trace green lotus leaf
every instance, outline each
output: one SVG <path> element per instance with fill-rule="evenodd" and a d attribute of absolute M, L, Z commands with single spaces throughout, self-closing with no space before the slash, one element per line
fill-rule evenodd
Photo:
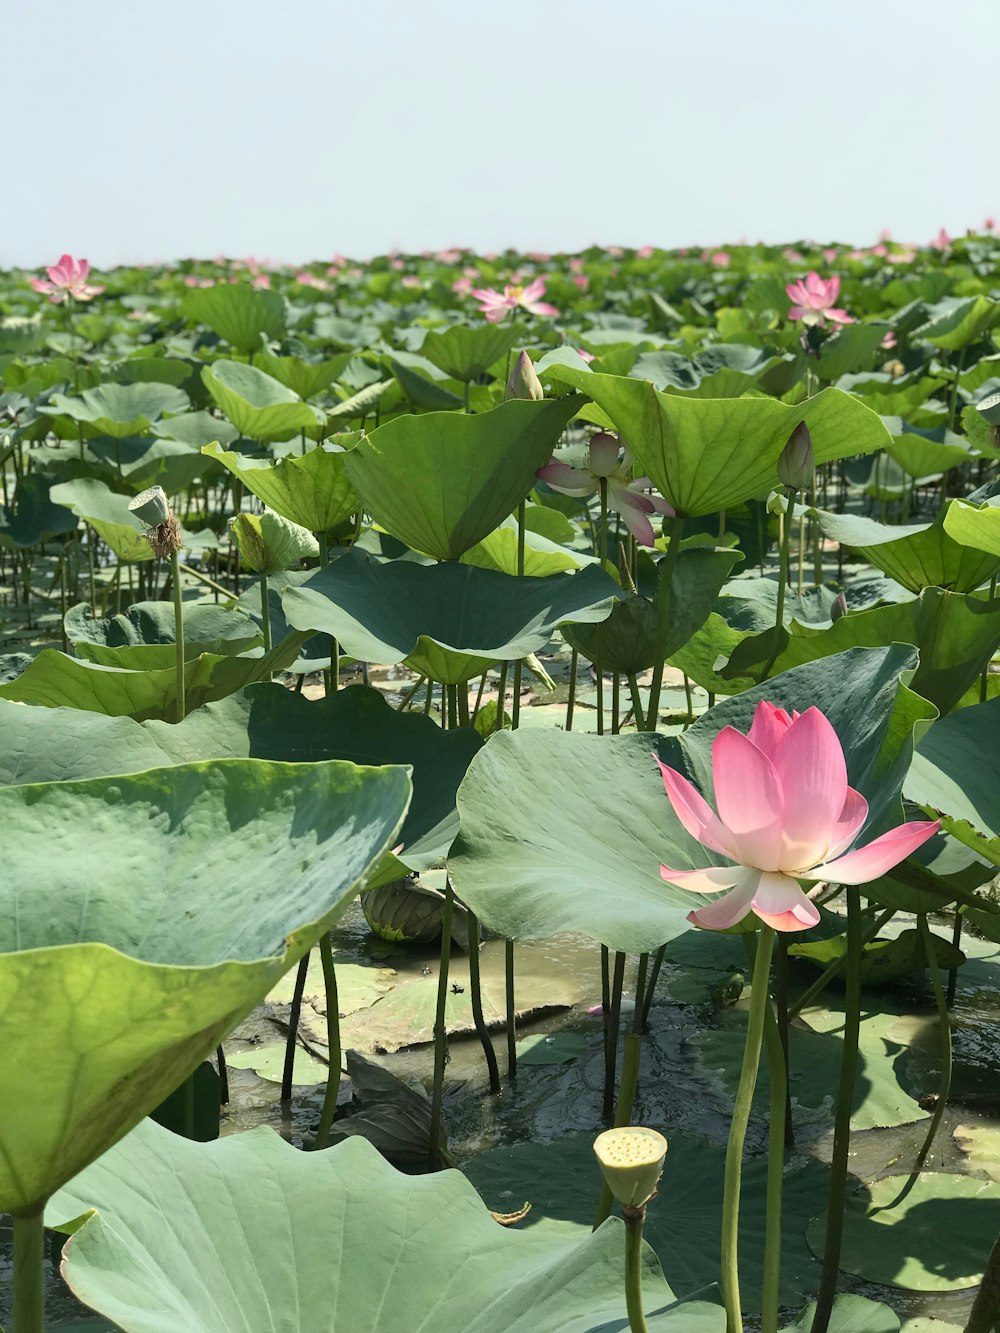
<path fill-rule="evenodd" d="M 594 561 L 594 557 L 572 550 L 528 528 L 526 523 L 524 547 L 524 575 L 531 577 L 544 577 L 578 569 Z M 460 557 L 462 563 L 499 571 L 511 575 L 516 575 L 518 566 L 518 533 L 516 520 L 509 518 Z M 564 517 L 553 511 L 545 511 L 560 519 Z"/>
<path fill-rule="evenodd" d="M 972 461 L 972 455 L 968 445 L 961 437 L 944 428 L 916 428 L 898 418 L 888 417 L 883 420 L 892 437 L 886 446 L 886 452 L 910 478 L 921 479 L 937 476 L 951 468 Z"/>
<path fill-rule="evenodd" d="M 618 603 L 608 619 L 596 625 L 568 625 L 563 636 L 590 661 L 600 664 L 604 669 L 624 674 L 637 674 L 656 663 L 656 608 L 653 602 L 637 594 Z M 675 566 L 672 581 L 670 627 L 664 657 L 668 657 L 685 644 L 707 618 L 714 606 L 720 589 L 741 557 L 740 552 L 705 548 L 682 550 Z"/>
<path fill-rule="evenodd" d="M 302 1154 L 265 1127 L 205 1144 L 190 1143 L 147 1121 L 61 1193 L 48 1208 L 49 1221 L 70 1223 L 92 1208 L 97 1210 L 69 1239 L 64 1258 L 66 1279 L 79 1297 L 129 1333 L 157 1333 L 167 1322 L 190 1333 L 240 1333 L 259 1326 L 261 1311 L 287 1329 L 346 1328 L 355 1333 L 409 1333 L 421 1327 L 447 1333 L 594 1333 L 624 1324 L 624 1226 L 612 1218 L 595 1233 L 539 1228 L 520 1231 L 498 1226 L 470 1184 L 455 1170 L 422 1177 L 400 1174 L 358 1136 L 319 1153 Z M 651 1252 L 645 1251 L 643 1289 L 651 1333 L 723 1333 L 726 1317 L 720 1307 L 700 1299 L 677 1304 Z"/>
<path fill-rule="evenodd" d="M 821 380 L 828 382 L 839 379 L 843 375 L 854 373 L 868 368 L 873 365 L 878 355 L 880 345 L 887 331 L 886 325 L 855 323 L 841 328 L 821 346 L 817 363 L 817 372 Z"/>
<path fill-rule="evenodd" d="M 391 357 L 386 357 L 387 368 L 393 373 L 413 411 L 449 411 L 462 410 L 464 405 L 463 398 L 453 393 L 427 376 Z"/>
<path fill-rule="evenodd" d="M 936 722 L 920 742 L 905 783 L 905 794 L 908 799 L 943 816 L 945 829 L 1000 866 L 1000 698 L 958 710 Z"/>
<path fill-rule="evenodd" d="M 218 442 L 225 445 L 237 439 L 240 434 L 229 421 L 205 411 L 197 411 L 174 416 L 167 421 L 154 423 L 151 428 L 151 434 L 183 443 L 198 449 L 211 442 Z"/>
<path fill-rule="evenodd" d="M 290 389 L 255 367 L 242 362 L 219 360 L 203 368 L 202 379 L 212 398 L 242 435 L 262 442 L 287 439 L 302 431 L 315 432 L 322 423 L 316 411 Z"/>
<path fill-rule="evenodd" d="M 16 1213 L 34 1207 L 120 1138 L 170 1092 L 339 916 L 395 837 L 409 801 L 410 783 L 405 768 L 364 769 L 341 763 L 300 766 L 231 760 L 151 770 L 143 774 L 0 789 L 0 818 L 7 833 L 0 883 L 0 1023 L 7 1067 L 0 1091 L 0 1208 Z"/>
<path fill-rule="evenodd" d="M 269 341 L 279 340 L 284 335 L 286 323 L 286 302 L 278 292 L 253 288 L 247 283 L 217 283 L 213 287 L 193 289 L 185 294 L 182 309 L 187 318 L 205 324 L 239 351 L 248 355 L 262 349 L 262 336 Z"/>
<path fill-rule="evenodd" d="M 949 503 L 943 519 L 944 530 L 948 537 L 965 548 L 970 548 L 1000 559 L 1000 506 L 994 503 L 988 503 L 978 506 L 958 500 L 954 500 Z"/>
<path fill-rule="evenodd" d="M 53 501 L 70 509 L 93 528 L 121 563 L 132 563 L 152 559 L 153 555 L 142 526 L 128 508 L 130 496 L 113 491 L 103 482 L 92 478 L 80 477 L 50 487 L 50 495 Z M 215 537 L 209 532 L 190 533 L 182 528 L 182 538 L 185 546 L 215 546 Z"/>
<path fill-rule="evenodd" d="M 918 1291 L 952 1291 L 976 1286 L 980 1282 L 990 1247 L 1000 1228 L 1000 1184 L 950 1173 L 924 1171 L 904 1194 L 909 1178 L 903 1175 L 882 1177 L 868 1187 L 868 1197 L 845 1210 L 840 1270 L 889 1286 Z M 807 1234 L 815 1253 L 822 1254 L 825 1230 L 825 1216 L 815 1218 Z"/>
<path fill-rule="evenodd" d="M 718 1279 L 720 1267 L 720 1237 L 725 1147 L 672 1128 L 663 1129 L 670 1143 L 657 1198 L 649 1205 L 643 1235 L 656 1252 L 668 1282 L 682 1295 L 693 1293 Z M 546 1233 L 556 1220 L 591 1226 L 596 1202 L 593 1173 L 593 1137 L 586 1135 L 570 1135 L 545 1144 L 527 1143 L 489 1150 L 472 1159 L 464 1169 L 490 1209 L 506 1211 L 527 1201 L 532 1203 L 525 1230 Z M 805 1228 L 825 1185 L 827 1169 L 814 1161 L 789 1170 L 784 1181 L 782 1303 L 797 1302 L 814 1287 L 818 1271 L 805 1240 Z M 766 1159 L 758 1156 L 744 1162 L 740 1218 L 740 1255 L 759 1255 L 763 1248 Z M 760 1302 L 760 1266 L 747 1261 L 740 1273 L 744 1309 L 758 1310 Z"/>
<path fill-rule="evenodd" d="M 523 337 L 523 331 L 515 325 L 488 325 L 482 326 L 458 325 L 443 331 L 433 330 L 427 333 L 420 347 L 421 354 L 453 379 L 469 382 L 477 379 L 508 354 Z"/>
<path fill-rule="evenodd" d="M 303 558 L 319 556 L 319 544 L 310 530 L 276 513 L 266 511 L 260 515 L 241 513 L 231 520 L 230 531 L 239 549 L 244 564 L 254 572 L 272 575 L 297 566 Z"/>
<path fill-rule="evenodd" d="M 110 436 L 119 439 L 141 433 L 166 414 L 185 413 L 191 406 L 186 393 L 174 385 L 152 382 L 138 382 L 130 384 L 108 383 L 84 390 L 78 398 L 55 394 L 40 410 L 51 416 L 68 417 L 79 423 L 87 436 Z"/>
<path fill-rule="evenodd" d="M 675 351 L 664 349 L 640 354 L 627 372 L 631 377 L 651 381 L 657 390 L 707 398 L 734 398 L 756 386 L 773 367 L 781 362 L 782 357 L 764 348 L 756 348 L 746 344 L 713 344 L 690 358 Z M 601 371 L 609 371 L 605 358 L 602 362 Z"/>
<path fill-rule="evenodd" d="M 0 786 L 15 783 L 60 782 L 75 778 L 141 771 L 173 762 L 139 724 L 128 718 L 110 718 L 72 707 L 50 708 L 30 708 L 0 697 L 0 732 L 4 741 L 0 749 Z"/>
<path fill-rule="evenodd" d="M 171 496 L 189 487 L 193 481 L 206 476 L 214 476 L 218 471 L 217 465 L 204 457 L 199 450 L 186 443 L 168 438 L 139 437 L 125 440 L 93 440 L 89 446 L 90 454 L 104 462 L 131 486 L 139 490 L 158 484 Z"/>
<path fill-rule="evenodd" d="M 303 399 L 309 399 L 326 391 L 334 381 L 338 380 L 352 359 L 352 353 L 342 353 L 335 357 L 317 362 L 307 361 L 297 356 L 278 356 L 260 352 L 255 355 L 254 363 L 257 367 Z"/>
<path fill-rule="evenodd" d="M 915 330 L 914 336 L 923 339 L 944 350 L 958 351 L 976 342 L 1000 321 L 1000 304 L 983 296 L 974 296 L 963 299 L 950 297 L 940 302 L 933 312 L 930 319 Z"/>
<path fill-rule="evenodd" d="M 567 621 L 601 621 L 609 615 L 620 590 L 612 578 L 592 565 L 575 574 L 525 579 L 457 563 L 423 565 L 408 561 L 382 563 L 354 550 L 325 566 L 301 585 L 284 589 L 282 604 L 288 623 L 297 629 L 329 633 L 338 639 L 346 653 L 361 660 L 392 664 L 430 652 L 435 660 L 426 662 L 444 683 L 459 683 L 495 660 L 517 660 L 545 646 L 557 626 Z M 454 661 L 433 652 L 434 644 L 459 656 Z"/>
<path fill-rule="evenodd" d="M 939 587 L 959 593 L 971 592 L 992 577 L 1000 567 L 1000 508 L 988 505 L 978 509 L 950 500 L 944 512 L 930 524 L 888 525 L 858 514 L 838 514 L 820 510 L 811 510 L 825 536 L 856 551 L 861 557 L 916 594 L 926 587 Z M 971 516 L 967 526 L 976 539 L 963 542 L 954 532 L 951 515 L 963 510 L 958 520 L 960 531 L 966 512 Z M 982 544 L 992 532 L 996 534 L 994 551 Z M 976 547 L 977 554 L 970 553 L 969 547 Z"/>
<path fill-rule="evenodd" d="M 251 459 L 237 453 L 223 450 L 217 444 L 203 447 L 204 453 L 216 459 L 245 485 L 248 490 L 281 516 L 315 533 L 325 533 L 345 520 L 360 508 L 360 501 L 345 471 L 344 462 L 347 454 L 340 449 L 318 446 L 299 456 L 290 456 L 276 462 L 264 459 Z M 345 447 L 352 447 L 361 436 L 336 437 L 346 442 Z"/>
<path fill-rule="evenodd" d="M 907 711 L 899 678 L 916 665 L 914 650 L 898 646 L 887 649 L 844 653 L 837 660 L 800 667 L 713 708 L 678 738 L 641 734 L 606 737 L 551 731 L 498 732 L 474 758 L 457 793 L 462 829 L 448 862 L 456 892 L 487 927 L 508 938 L 544 938 L 566 930 L 583 933 L 617 951 L 647 952 L 687 930 L 687 915 L 701 899 L 661 880 L 660 863 L 683 869 L 705 866 L 716 859 L 685 832 L 674 815 L 651 751 L 692 780 L 707 797 L 712 796 L 711 743 L 727 723 L 748 732 L 756 702 L 764 698 L 790 710 L 821 706 L 843 742 L 851 784 L 870 800 L 870 821 L 863 841 L 899 817 L 899 790 L 910 759 L 914 718 Z"/>
<path fill-rule="evenodd" d="M 899 1333 L 900 1323 L 895 1313 L 887 1306 L 852 1293 L 842 1293 L 835 1298 L 832 1315 L 828 1326 L 828 1333 Z M 813 1302 L 805 1307 L 796 1323 L 787 1327 L 782 1333 L 811 1333 L 817 1304 Z M 956 1328 L 932 1321 L 927 1325 L 926 1333 L 931 1333 L 932 1326 L 940 1333 L 960 1333 Z M 907 1323 L 907 1333 L 919 1333 L 918 1325 Z"/>
<path fill-rule="evenodd" d="M 75 531 L 79 525 L 76 516 L 65 507 L 53 501 L 48 477 L 30 473 L 19 478 L 13 511 L 9 515 L 0 510 L 0 546 L 20 550 L 26 550 L 54 537 Z"/>
<path fill-rule="evenodd" d="M 583 372 L 564 366 L 551 366 L 549 376 L 572 385 L 593 399 L 626 438 L 644 473 L 680 514 L 695 516 L 711 514 L 763 496 L 778 484 L 777 462 L 790 434 L 802 420 L 808 424 L 817 463 L 875 451 L 888 445 L 890 436 L 878 416 L 853 396 L 831 388 L 794 407 L 768 398 L 698 399 L 658 393 L 647 383 L 624 377 Z"/>
<path fill-rule="evenodd" d="M 414 549 L 441 560 L 454 560 L 492 532 L 533 490 L 536 470 L 547 463 L 565 426 L 580 402 L 571 396 L 564 399 L 535 402 L 512 400 L 482 414 L 431 413 L 401 416 L 381 426 L 345 457 L 344 467 L 368 511 L 379 525 Z"/>
<path fill-rule="evenodd" d="M 133 605 L 121 614 L 104 618 L 95 617 L 89 605 L 82 603 L 70 608 L 63 620 L 66 634 L 78 658 L 103 665 L 139 669 L 168 669 L 176 664 L 176 641 L 174 607 L 170 602 L 141 602 Z M 246 614 L 209 603 L 197 603 L 184 608 L 185 660 L 189 661 L 203 653 L 226 656 L 239 654 L 259 646 L 262 640 L 255 622 Z"/>

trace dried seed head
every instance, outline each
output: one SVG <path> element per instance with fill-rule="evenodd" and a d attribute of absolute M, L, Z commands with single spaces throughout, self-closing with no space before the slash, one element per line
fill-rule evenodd
<path fill-rule="evenodd" d="M 604 1178 L 614 1197 L 624 1207 L 641 1207 L 654 1195 L 661 1175 L 668 1146 L 666 1138 L 655 1130 L 643 1127 L 623 1127 L 605 1131 L 596 1138 L 594 1147 Z"/>
<path fill-rule="evenodd" d="M 147 529 L 145 536 L 157 558 L 167 559 L 172 555 L 180 552 L 183 544 L 180 525 L 175 515 L 171 512 L 166 520 L 154 528 Z"/>

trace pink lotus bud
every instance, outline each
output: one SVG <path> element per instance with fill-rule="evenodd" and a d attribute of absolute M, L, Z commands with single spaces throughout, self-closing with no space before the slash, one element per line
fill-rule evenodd
<path fill-rule="evenodd" d="M 526 351 L 522 350 L 508 379 L 505 390 L 505 399 L 541 400 L 544 396 L 544 391 L 533 364 Z"/>
<path fill-rule="evenodd" d="M 779 459 L 777 467 L 778 476 L 783 485 L 793 490 L 806 490 L 813 480 L 815 473 L 815 461 L 809 429 L 802 421 L 795 429 L 786 444 Z"/>

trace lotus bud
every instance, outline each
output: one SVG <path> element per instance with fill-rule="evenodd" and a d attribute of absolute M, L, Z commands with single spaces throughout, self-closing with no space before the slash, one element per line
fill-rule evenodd
<path fill-rule="evenodd" d="M 662 1172 L 668 1145 L 666 1138 L 655 1130 L 643 1127 L 622 1127 L 608 1130 L 600 1134 L 594 1142 L 594 1150 L 599 1162 L 604 1179 L 614 1198 L 625 1208 L 642 1208 L 656 1192 Z"/>
<path fill-rule="evenodd" d="M 849 614 L 845 595 L 842 590 L 836 597 L 831 607 L 831 620 L 835 621 Z"/>
<path fill-rule="evenodd" d="M 803 421 L 794 430 L 783 450 L 779 459 L 777 469 L 779 480 L 787 487 L 796 491 L 807 490 L 815 475 L 815 459 L 809 429 Z"/>
<path fill-rule="evenodd" d="M 517 399 L 538 401 L 544 398 L 544 391 L 531 359 L 526 351 L 522 350 L 517 359 L 506 385 L 505 400 Z"/>
<path fill-rule="evenodd" d="M 128 508 L 135 516 L 149 528 L 155 528 L 167 521 L 170 515 L 170 507 L 166 494 L 161 486 L 155 485 L 142 492 L 130 502 Z"/>

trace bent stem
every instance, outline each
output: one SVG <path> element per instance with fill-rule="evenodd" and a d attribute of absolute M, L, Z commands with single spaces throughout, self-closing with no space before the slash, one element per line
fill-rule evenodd
<path fill-rule="evenodd" d="M 623 1208 L 626 1231 L 626 1306 L 631 1333 L 648 1333 L 648 1327 L 643 1310 L 641 1285 L 642 1265 L 642 1236 L 646 1210 L 644 1204 L 636 1208 Z"/>
<path fill-rule="evenodd" d="M 857 1067 L 860 1023 L 862 940 L 860 894 L 858 887 L 846 886 L 847 917 L 847 955 L 845 1019 L 841 1071 L 835 1117 L 834 1142 L 831 1163 L 831 1176 L 822 1267 L 811 1333 L 827 1333 L 835 1299 L 841 1252 L 852 1110 Z"/>
<path fill-rule="evenodd" d="M 175 722 L 179 723 L 183 720 L 186 712 L 185 685 L 185 643 L 184 639 L 182 591 L 178 555 L 176 551 L 170 553 L 171 576 L 175 620 L 176 658 L 176 711 Z"/>
<path fill-rule="evenodd" d="M 916 1158 L 914 1172 L 918 1175 L 925 1162 L 940 1126 L 950 1092 L 953 1057 L 951 1024 L 947 1001 L 940 979 L 934 944 L 925 913 L 919 913 L 917 918 L 918 928 L 926 957 L 941 1030 L 942 1048 L 942 1066 L 937 1101 L 924 1142 Z"/>
<path fill-rule="evenodd" d="M 498 1064 L 495 1051 L 485 1022 L 482 1003 L 479 945 L 480 930 L 478 918 L 467 908 L 469 943 L 470 996 L 474 1025 L 482 1046 L 488 1070 L 491 1093 L 499 1093 L 501 1089 Z"/>
<path fill-rule="evenodd" d="M 307 951 L 299 961 L 289 1014 L 289 1023 L 281 1087 L 281 1102 L 287 1102 L 291 1098 L 293 1082 L 295 1052 L 301 1007 L 309 964 L 310 953 Z"/>
<path fill-rule="evenodd" d="M 320 1150 L 327 1146 L 330 1130 L 336 1109 L 341 1081 L 341 1047 L 339 1017 L 339 998 L 335 967 L 329 932 L 325 932 L 320 940 L 320 954 L 325 986 L 327 1014 L 328 1070 L 327 1085 L 313 1149 Z"/>
<path fill-rule="evenodd" d="M 433 1167 L 437 1165 L 440 1156 L 439 1145 L 441 1134 L 444 1076 L 447 1057 L 446 1004 L 447 1000 L 454 893 L 449 877 L 446 881 L 437 995 L 434 1028 L 434 1065 L 429 1144 L 429 1164 Z"/>
<path fill-rule="evenodd" d="M 44 1227 L 43 1223 L 44 1203 L 29 1212 L 13 1216 L 13 1280 L 12 1285 L 13 1305 L 11 1333 L 44 1333 Z"/>
<path fill-rule="evenodd" d="M 658 719 L 659 705 L 666 660 L 666 648 L 669 634 L 673 576 L 680 550 L 685 518 L 678 516 L 670 519 L 670 533 L 665 555 L 660 563 L 656 597 L 656 622 L 655 657 L 646 718 L 646 731 L 655 731 Z"/>
<path fill-rule="evenodd" d="M 752 980 L 752 989 L 741 1075 L 735 1099 L 726 1152 L 721 1243 L 721 1284 L 727 1317 L 727 1333 L 743 1333 L 743 1327 L 738 1267 L 738 1240 L 740 1193 L 744 1146 L 759 1065 L 766 1009 L 769 1004 L 769 971 L 775 931 L 762 924 L 759 931 Z"/>

